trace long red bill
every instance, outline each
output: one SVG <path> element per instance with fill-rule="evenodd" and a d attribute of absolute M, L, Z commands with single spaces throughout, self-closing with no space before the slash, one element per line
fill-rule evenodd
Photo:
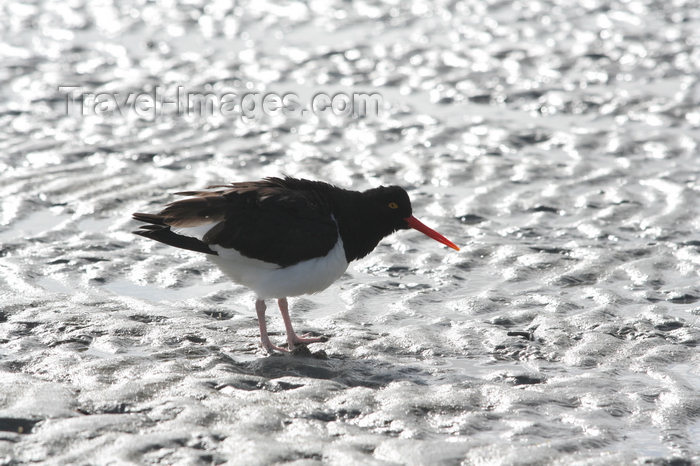
<path fill-rule="evenodd" d="M 435 240 L 445 245 L 458 251 L 461 249 L 452 242 L 436 231 L 428 227 L 413 216 L 409 217 L 404 219 L 409 227 L 421 232 Z"/>

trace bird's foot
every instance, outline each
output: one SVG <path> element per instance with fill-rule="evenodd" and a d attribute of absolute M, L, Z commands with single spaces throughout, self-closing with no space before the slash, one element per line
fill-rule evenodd
<path fill-rule="evenodd" d="M 269 339 L 262 339 L 261 344 L 261 345 L 265 351 L 266 350 L 269 354 L 273 354 L 276 351 L 286 353 L 290 352 L 290 349 L 274 345 Z"/>
<path fill-rule="evenodd" d="M 290 350 L 286 348 L 273 345 L 268 345 L 270 346 L 263 346 L 264 350 L 269 354 L 273 354 L 276 352 L 288 353 L 291 351 Z"/>
<path fill-rule="evenodd" d="M 291 335 L 291 344 L 304 344 L 320 342 L 324 342 L 328 341 L 328 337 L 324 336 L 316 337 L 312 337 L 310 333 L 308 333 L 301 336 L 301 337 L 295 334 Z"/>
<path fill-rule="evenodd" d="M 263 339 L 261 342 L 261 346 L 270 354 L 274 354 L 276 352 L 300 354 L 304 354 L 309 351 L 308 349 L 304 352 L 307 344 L 311 343 L 324 342 L 329 341 L 327 336 L 313 337 L 309 333 L 300 336 L 293 334 L 291 339 L 288 339 L 287 347 L 276 346 L 268 339 Z"/>

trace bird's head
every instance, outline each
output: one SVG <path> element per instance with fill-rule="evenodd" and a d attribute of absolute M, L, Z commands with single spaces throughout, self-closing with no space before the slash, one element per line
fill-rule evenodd
<path fill-rule="evenodd" d="M 372 203 L 375 211 L 380 218 L 382 223 L 391 231 L 411 228 L 421 232 L 439 242 L 459 251 L 459 247 L 439 233 L 425 225 L 412 215 L 412 206 L 407 192 L 402 188 L 397 186 L 380 187 L 368 190 L 363 193 Z"/>

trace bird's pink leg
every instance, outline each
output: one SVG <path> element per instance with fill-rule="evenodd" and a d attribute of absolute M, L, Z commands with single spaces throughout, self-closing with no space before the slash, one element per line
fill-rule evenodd
<path fill-rule="evenodd" d="M 305 338 L 297 336 L 294 331 L 288 310 L 288 303 L 286 298 L 278 299 L 278 305 L 283 318 L 287 334 L 288 346 L 290 350 L 294 348 L 294 344 L 299 343 L 303 343 L 301 344 L 326 341 L 326 339 L 322 337 Z"/>
<path fill-rule="evenodd" d="M 267 332 L 265 316 L 266 306 L 264 300 L 258 299 L 255 304 L 256 308 L 259 325 L 262 346 L 269 352 L 273 352 L 275 350 L 286 352 L 290 350 L 273 345 L 270 340 Z"/>

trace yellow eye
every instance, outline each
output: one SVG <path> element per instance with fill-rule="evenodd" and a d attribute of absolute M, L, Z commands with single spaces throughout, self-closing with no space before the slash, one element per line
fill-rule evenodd
<path fill-rule="evenodd" d="M 396 209 L 398 208 L 398 204 L 395 202 L 390 202 L 388 205 L 388 207 L 392 209 Z"/>

